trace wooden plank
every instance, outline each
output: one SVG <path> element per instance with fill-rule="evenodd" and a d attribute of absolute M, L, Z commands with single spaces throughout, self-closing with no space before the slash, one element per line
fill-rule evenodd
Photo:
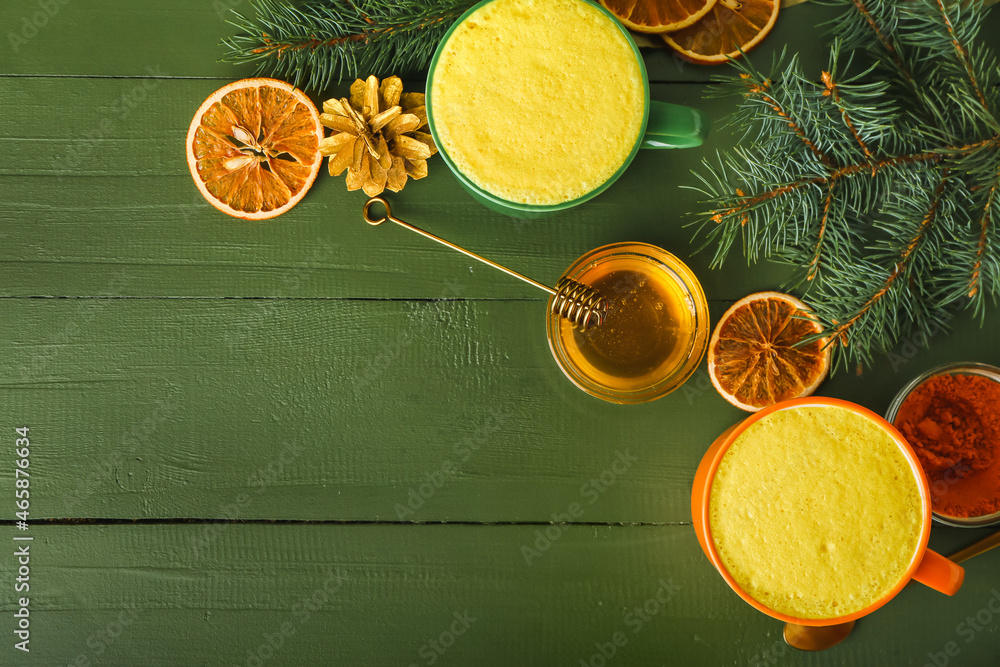
<path fill-rule="evenodd" d="M 715 396 L 701 370 L 682 390 L 657 403 L 632 407 L 610 406 L 577 392 L 556 370 L 541 335 L 539 295 L 415 240 L 351 226 L 362 199 L 328 179 L 295 211 L 273 224 L 248 226 L 223 218 L 198 201 L 176 149 L 196 103 L 240 70 L 218 62 L 217 38 L 227 30 L 213 3 L 199 1 L 149 8 L 122 0 L 58 4 L 61 12 L 12 59 L 2 45 L 0 146 L 8 157 L 0 173 L 0 430 L 32 425 L 32 520 L 48 517 L 520 522 L 538 525 L 247 525 L 224 523 L 156 525 L 32 525 L 34 654 L 29 664 L 250 664 L 253 649 L 266 664 L 425 664 L 457 613 L 483 614 L 435 664 L 598 664 L 601 645 L 630 630 L 625 614 L 652 599 L 664 577 L 680 586 L 677 596 L 617 653 L 613 664 L 923 664 L 955 641 L 964 664 L 995 664 L 1000 658 L 994 625 L 968 635 L 967 619 L 990 611 L 999 550 L 971 563 L 966 588 L 950 600 L 916 586 L 862 624 L 847 644 L 818 656 L 778 654 L 780 626 L 738 601 L 701 556 L 689 526 L 551 526 L 572 502 L 587 503 L 583 487 L 606 471 L 622 446 L 639 460 L 585 508 L 582 522 L 683 523 L 693 469 L 709 440 L 742 415 Z M 685 254 L 690 230 L 680 229 L 678 212 L 696 209 L 690 194 L 668 186 L 723 141 L 696 152 L 641 155 L 624 180 L 588 207 L 542 224 L 521 225 L 485 212 L 466 198 L 443 169 L 399 198 L 401 214 L 541 278 L 553 278 L 581 252 L 629 234 Z M 963 357 L 1000 363 L 982 330 L 962 316 L 954 337 L 935 336 L 927 354 L 906 343 L 862 377 L 841 374 L 821 390 L 882 410 L 898 387 L 930 365 Z M 781 272 L 730 266 L 725 273 L 707 273 L 696 261 L 717 315 L 730 299 L 774 282 Z M 469 437 L 483 444 L 410 515 L 395 509 L 443 471 Z M 820 64 L 809 22 L 783 24 L 754 57 L 759 63 L 794 34 Z M 933 543 L 946 552 L 984 533 L 934 528 Z M 560 537 L 528 567 L 521 547 L 558 528 Z M 0 15 L 13 30 L 33 5 L 0 0 Z M 698 99 L 702 87 L 688 84 L 653 91 L 679 101 Z M 316 596 L 331 567 L 345 577 L 329 601 Z M 265 645 L 287 622 L 294 633 L 270 656 Z M 293 610 L 311 597 L 321 606 L 306 620 Z M 13 478 L 3 470 L 0 495 L 11 497 Z M 7 644 L 0 664 L 24 664 Z M 143 298 L 32 299 L 28 296 L 139 297 Z M 5 580 L 13 579 L 13 558 L 0 561 Z M 16 609 L 10 592 L 0 599 L 5 614 Z M 281 299 L 160 298 L 271 296 Z M 675 75 L 703 79 L 705 69 Z"/>
<path fill-rule="evenodd" d="M 464 297 L 537 298 L 536 290 L 398 228 L 371 228 L 359 219 L 365 196 L 323 173 L 302 203 L 283 217 L 266 223 L 248 223 L 227 217 L 205 203 L 191 181 L 181 148 L 192 111 L 218 84 L 212 81 L 158 80 L 151 89 L 133 79 L 90 79 L 84 87 L 76 79 L 0 78 L 0 95 L 5 99 L 6 119 L 0 131 L 0 149 L 13 158 L 0 166 L 3 186 L 0 190 L 0 296 L 259 296 L 399 298 L 438 298 L 446 281 L 460 281 Z M 642 240 L 662 246 L 685 258 L 692 252 L 690 219 L 682 212 L 699 210 L 698 194 L 682 186 L 696 183 L 688 171 L 733 139 L 718 127 L 731 102 L 724 100 L 701 101 L 701 86 L 657 86 L 658 98 L 705 107 L 713 121 L 713 132 L 705 149 L 681 151 L 642 151 L 625 176 L 594 201 L 563 214 L 537 221 L 518 221 L 491 212 L 470 200 L 439 159 L 432 160 L 431 175 L 392 198 L 398 215 L 534 277 L 554 283 L 569 264 L 589 249 L 615 241 Z M 784 267 L 748 268 L 736 257 L 725 277 L 707 270 L 709 252 L 690 260 L 711 298 L 738 298 L 750 287 L 773 288 L 787 275 Z M 38 117 L 61 117 L 60 123 L 38 123 Z"/>
<path fill-rule="evenodd" d="M 689 521 L 689 485 L 701 455 L 719 433 L 745 415 L 715 394 L 702 368 L 679 390 L 659 401 L 637 406 L 614 406 L 581 393 L 560 374 L 543 337 L 543 301 L 434 301 L 175 299 L 0 299 L 0 436 L 23 424 L 32 427 L 39 494 L 32 507 L 39 517 L 142 518 L 230 518 L 453 521 L 547 521 L 576 501 L 586 507 L 585 521 L 675 523 Z M 863 374 L 842 373 L 821 387 L 821 393 L 851 399 L 881 413 L 906 381 L 932 365 L 963 359 L 1000 364 L 1000 353 L 976 323 L 962 314 L 951 337 L 936 336 L 927 352 L 908 342 Z M 614 474 L 615 460 L 625 454 L 633 462 L 623 474 Z M 0 496 L 13 490 L 12 473 L 3 471 Z M 234 498 L 245 491 L 250 498 L 233 508 Z M 715 317 L 726 303 L 713 303 Z"/>
<path fill-rule="evenodd" d="M 151 9 L 127 0 L 104 0 L 100 2 L 42 2 L 26 3 L 15 0 L 0 0 L 0 16 L 4 17 L 4 49 L 8 56 L 0 61 L 0 75 L 45 75 L 150 77 L 148 66 L 159 68 L 160 75 L 234 80 L 252 74 L 253 66 L 236 66 L 219 60 L 226 54 L 220 40 L 237 32 L 228 22 L 231 8 L 243 13 L 253 11 L 245 0 L 178 1 Z M 803 26 L 813 27 L 838 13 L 827 8 L 811 5 L 785 9 L 769 38 L 754 53 L 755 62 L 768 63 L 783 44 L 812 53 L 816 31 L 803 30 Z M 691 66 L 673 58 L 666 49 L 644 49 L 651 79 L 655 81 L 705 81 L 720 68 Z"/>
<path fill-rule="evenodd" d="M 687 477 L 712 430 L 707 415 L 733 412 L 718 400 L 705 400 L 708 412 L 683 422 L 692 429 L 664 435 L 662 416 L 670 403 L 624 410 L 583 395 L 565 380 L 551 358 L 544 336 L 544 302 L 420 302 L 333 300 L 10 300 L 3 301 L 0 348 L 5 378 L 0 389 L 4 425 L 24 422 L 33 429 L 41 490 L 33 510 L 46 517 L 229 517 L 227 507 L 240 490 L 250 490 L 254 503 L 240 516 L 296 519 L 545 520 L 574 501 L 599 498 L 587 520 L 638 521 L 687 521 Z M 582 492 L 580 486 L 610 469 L 621 452 L 642 462 L 629 470 L 633 492 Z M 689 403 L 681 394 L 668 402 Z M 461 471 L 445 470 L 448 461 Z"/>
<path fill-rule="evenodd" d="M 242 12 L 251 11 L 245 0 L 179 0 L 153 9 L 128 0 L 80 2 L 25 3 L 18 0 L 0 0 L 0 16 L 4 17 L 4 41 L 0 48 L 6 54 L 0 61 L 0 77 L 13 75 L 52 76 L 186 77 L 232 80 L 251 75 L 255 68 L 220 62 L 226 51 L 220 44 L 221 39 L 236 32 L 228 22 L 230 7 Z M 829 41 L 822 25 L 840 14 L 837 9 L 810 2 L 783 9 L 771 34 L 749 56 L 759 68 L 766 69 L 785 46 L 789 53 L 800 53 L 805 71 L 818 73 L 827 66 L 827 55 L 815 45 Z M 665 48 L 643 48 L 649 79 L 658 82 L 691 81 L 704 82 L 714 75 L 733 71 L 727 66 L 698 66 L 687 63 Z M 997 34 L 1000 24 L 1000 12 L 993 10 L 983 28 L 983 35 Z M 51 6 L 48 17 L 40 5 Z"/>
<path fill-rule="evenodd" d="M 157 76 L 236 79 L 252 74 L 253 67 L 239 67 L 218 61 L 225 55 L 220 40 L 236 31 L 227 23 L 230 7 L 247 10 L 250 5 L 242 0 L 189 0 L 154 6 L 122 0 L 105 0 L 89 2 L 0 0 L 0 16 L 4 17 L 3 57 L 0 61 L 0 75 L 42 75 L 144 77 L 152 76 L 146 66 L 157 68 Z"/>
<path fill-rule="evenodd" d="M 882 609 L 860 622 L 854 634 L 837 649 L 810 656 L 782 650 L 779 622 L 758 613 L 729 590 L 698 549 L 691 527 L 274 525 L 188 524 L 180 525 L 38 526 L 30 528 L 30 662 L 7 641 L 0 650 L 0 662 L 13 665 L 366 665 L 373 664 L 430 665 L 599 665 L 619 632 L 613 665 L 807 664 L 812 665 L 921 664 L 953 640 L 960 648 L 960 665 L 993 665 L 1000 654 L 995 628 L 996 567 L 1000 566 L 1000 549 L 968 562 L 966 586 L 952 599 L 913 583 Z M 534 544 L 544 529 L 559 535 L 529 566 L 520 548 Z M 968 541 L 970 533 L 952 530 L 948 547 Z M 17 607 L 7 594 L 0 605 L 8 619 Z M 0 559 L 7 580 L 13 578 L 13 557 Z M 984 610 L 977 633 L 967 624 Z"/>

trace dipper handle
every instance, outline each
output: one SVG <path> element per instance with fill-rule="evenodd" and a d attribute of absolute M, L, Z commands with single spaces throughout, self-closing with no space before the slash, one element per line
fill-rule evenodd
<path fill-rule="evenodd" d="M 576 281 L 563 277 L 555 289 L 490 260 L 393 216 L 388 202 L 383 197 L 372 197 L 365 204 L 363 210 L 363 218 L 369 225 L 378 226 L 387 220 L 457 251 L 527 283 L 552 295 L 551 306 L 553 312 L 567 319 L 582 330 L 586 330 L 590 326 L 597 326 L 602 323 L 607 312 L 607 303 L 594 289 Z M 381 218 L 372 217 L 371 206 L 376 203 L 382 205 L 386 210 Z"/>

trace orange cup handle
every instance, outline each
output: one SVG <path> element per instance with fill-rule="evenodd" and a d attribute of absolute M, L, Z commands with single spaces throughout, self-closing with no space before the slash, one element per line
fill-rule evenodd
<path fill-rule="evenodd" d="M 913 576 L 919 582 L 949 596 L 954 595 L 963 584 L 965 572 L 961 566 L 934 551 L 927 549 L 921 562 Z"/>

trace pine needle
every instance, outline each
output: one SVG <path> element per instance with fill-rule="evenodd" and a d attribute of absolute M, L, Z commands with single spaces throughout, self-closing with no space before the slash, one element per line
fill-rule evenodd
<path fill-rule="evenodd" d="M 462 13 L 474 4 L 476 0 L 406 0 L 393 2 L 388 0 L 311 0 L 294 4 L 285 0 L 251 0 L 252 14 L 244 15 L 234 11 L 231 22 L 241 33 L 222 41 L 228 52 L 223 60 L 233 63 L 253 63 L 257 65 L 257 74 L 281 78 L 312 92 L 319 92 L 346 79 L 410 74 L 427 67 L 440 40 Z"/>
<path fill-rule="evenodd" d="M 751 141 L 717 157 L 697 175 L 709 209 L 697 229 L 716 248 L 712 265 L 719 266 L 738 244 L 750 262 L 765 258 L 795 267 L 789 285 L 801 288 L 836 342 L 836 367 L 870 363 L 877 354 L 891 354 L 902 340 L 930 342 L 933 333 L 947 327 L 957 308 L 967 308 L 982 319 L 988 301 L 996 301 L 1000 288 L 1000 69 L 996 55 L 976 41 L 986 11 L 981 0 L 826 0 L 846 10 L 831 25 L 835 34 L 826 70 L 806 77 L 795 58 L 779 60 L 767 76 L 745 61 L 734 61 L 740 76 L 726 80 L 726 88 L 742 97 L 731 123 L 742 129 Z M 854 65 L 855 60 L 873 63 L 865 69 Z"/>

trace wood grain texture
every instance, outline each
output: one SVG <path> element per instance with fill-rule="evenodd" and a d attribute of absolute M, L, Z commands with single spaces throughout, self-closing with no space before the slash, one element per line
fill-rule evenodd
<path fill-rule="evenodd" d="M 236 31 L 227 22 L 232 8 L 242 13 L 252 11 L 246 0 L 179 0 L 152 9 L 128 0 L 103 0 L 91 2 L 66 2 L 54 0 L 48 16 L 34 3 L 0 0 L 0 16 L 4 17 L 5 38 L 0 48 L 11 56 L 0 59 L 0 75 L 50 75 L 150 77 L 147 65 L 158 66 L 165 77 L 236 79 L 253 74 L 253 66 L 235 66 L 219 60 L 226 54 L 220 40 Z M 784 43 L 807 52 L 807 64 L 826 65 L 810 47 L 815 45 L 809 31 L 801 30 L 803 22 L 811 26 L 837 15 L 828 8 L 812 6 L 806 11 L 796 6 L 783 12 L 769 39 L 754 51 L 754 59 L 767 64 Z M 673 57 L 667 49 L 645 49 L 650 79 L 659 82 L 682 81 L 707 81 L 710 76 L 719 72 L 719 68 L 694 66 Z"/>
<path fill-rule="evenodd" d="M 545 521 L 577 501 L 587 509 L 582 521 L 676 523 L 689 521 L 689 486 L 701 456 L 714 437 L 746 415 L 719 398 L 702 369 L 680 389 L 659 401 L 635 406 L 616 406 L 585 395 L 561 375 L 546 345 L 543 301 L 419 301 L 272 299 L 0 299 L 0 428 L 29 424 L 36 442 L 39 494 L 32 507 L 41 517 L 136 518 L 229 518 L 456 521 Z M 851 399 L 881 413 L 907 380 L 935 364 L 964 359 L 1000 364 L 1000 355 L 977 323 L 962 315 L 952 336 L 933 339 L 933 349 L 921 352 L 911 341 L 860 376 L 843 372 L 819 388 L 821 394 Z M 623 475 L 614 475 L 615 459 L 623 452 L 636 459 Z M 253 502 L 232 510 L 231 501 L 248 488 Z M 4 470 L 0 496 L 12 490 L 13 476 Z M 727 304 L 715 303 L 715 318 Z"/>
<path fill-rule="evenodd" d="M 36 441 L 41 490 L 34 510 L 47 517 L 233 518 L 225 507 L 242 490 L 252 487 L 254 503 L 241 513 L 242 518 L 540 521 L 583 498 L 580 486 L 609 472 L 620 451 L 640 460 L 588 509 L 587 521 L 688 521 L 687 490 L 700 450 L 720 425 L 732 420 L 735 411 L 711 393 L 679 394 L 658 403 L 623 409 L 586 396 L 564 379 L 551 357 L 544 336 L 544 301 L 471 301 L 414 302 L 349 300 L 98 300 L 4 299 L 0 353 L 7 371 L 0 384 L 2 423 L 27 422 Z M 701 415 L 691 413 L 667 429 L 663 420 L 677 405 L 696 405 Z"/>
<path fill-rule="evenodd" d="M 953 620 L 976 615 L 997 596 L 995 573 L 1000 557 L 998 550 L 969 563 L 966 586 L 952 599 L 913 583 L 881 610 L 860 621 L 852 637 L 834 651 L 810 655 L 786 651 L 780 641 L 781 624 L 755 611 L 730 591 L 701 554 L 690 527 L 573 527 L 564 529 L 546 551 L 527 565 L 520 547 L 534 544 L 543 526 L 323 526 L 190 524 L 147 526 L 43 526 L 32 529 L 32 661 L 5 664 L 58 665 L 84 664 L 189 666 L 246 665 L 255 652 L 268 665 L 575 665 L 608 648 L 618 631 L 626 641 L 609 664 L 628 666 L 754 664 L 811 665 L 919 665 L 952 640 L 961 645 L 960 665 L 995 665 L 1000 649 L 990 630 L 959 635 Z M 7 597 L 0 608 L 7 617 L 14 609 Z"/>
<path fill-rule="evenodd" d="M 188 78 L 215 78 L 236 79 L 252 74 L 253 67 L 237 67 L 219 60 L 225 55 L 219 41 L 235 31 L 227 22 L 230 7 L 246 11 L 251 5 L 243 0 L 176 1 L 151 7 L 126 0 L 97 0 L 90 2 L 59 0 L 49 3 L 1 0 L 0 7 L 4 30 L 3 57 L 0 61 L 0 73 L 8 75 L 149 77 L 148 65 L 158 66 L 164 76 Z"/>
<path fill-rule="evenodd" d="M 267 223 L 249 223 L 228 217 L 206 204 L 191 181 L 182 146 L 192 112 L 218 84 L 212 81 L 157 80 L 151 89 L 133 79 L 97 79 L 80 86 L 76 79 L 0 78 L 7 119 L 0 131 L 0 149 L 13 157 L 0 166 L 0 244 L 0 296 L 240 296 L 438 298 L 447 283 L 459 283 L 464 297 L 538 298 L 536 290 L 400 228 L 372 228 L 361 221 L 362 192 L 347 192 L 343 181 L 322 173 L 308 196 L 292 212 Z M 698 193 L 683 187 L 697 183 L 689 171 L 732 138 L 718 127 L 731 105 L 727 99 L 701 100 L 703 86 L 656 86 L 654 97 L 704 107 L 714 125 L 706 150 L 642 151 L 622 179 L 594 201 L 557 216 L 529 222 L 510 219 L 479 206 L 463 191 L 440 159 L 432 160 L 430 178 L 410 183 L 402 194 L 390 196 L 398 216 L 552 285 L 575 259 L 591 249 L 614 241 L 637 240 L 658 244 L 690 262 L 710 298 L 737 299 L 749 288 L 773 288 L 788 275 L 781 266 L 749 267 L 735 257 L 725 275 L 708 269 L 709 253 L 693 254 L 691 218 L 684 213 L 700 209 Z M 38 123 L 38 117 L 63 117 L 59 124 Z"/>
<path fill-rule="evenodd" d="M 180 148 L 191 114 L 206 95 L 250 70 L 219 62 L 226 7 L 249 8 L 244 0 L 180 0 L 155 6 L 126 0 L 53 1 L 58 10 L 22 45 L 11 42 L 42 4 L 0 0 L 0 149 L 7 158 L 0 164 L 0 451 L 8 451 L 14 426 L 32 426 L 32 654 L 26 660 L 7 643 L 0 648 L 0 665 L 559 665 L 598 664 L 617 631 L 628 640 L 608 665 L 922 665 L 955 641 L 958 665 L 997 665 L 1000 651 L 993 612 L 999 549 L 969 562 L 965 587 L 952 599 L 912 585 L 831 653 L 791 654 L 780 641 L 781 625 L 752 610 L 729 591 L 701 553 L 689 523 L 689 490 L 695 467 L 710 440 L 743 415 L 715 395 L 702 368 L 680 391 L 640 407 L 607 405 L 576 390 L 558 371 L 543 339 L 543 295 L 397 229 L 370 230 L 357 219 L 364 198 L 324 174 L 296 210 L 267 224 L 231 221 L 204 203 L 191 184 Z M 548 220 L 521 224 L 482 209 L 466 196 L 440 162 L 395 200 L 399 215 L 542 280 L 554 281 L 577 256 L 604 243 L 635 239 L 662 245 L 689 262 L 702 281 L 715 317 L 733 300 L 758 289 L 777 287 L 786 274 L 781 267 L 730 262 L 724 271 L 709 271 L 705 254 L 693 257 L 684 214 L 699 209 L 688 171 L 735 140 L 718 127 L 732 100 L 701 100 L 708 77 L 728 69 L 682 65 L 663 50 L 645 52 L 654 98 L 701 106 L 713 122 L 709 143 L 700 151 L 642 152 L 622 179 L 592 203 Z M 999 364 L 993 313 L 982 327 L 956 312 L 954 335 L 907 341 L 860 376 L 844 372 L 822 386 L 820 393 L 855 400 L 881 413 L 902 384 L 932 365 L 963 359 Z M 819 73 L 827 59 L 813 26 L 831 11 L 811 3 L 788 9 L 752 59 L 763 68 L 784 45 L 801 52 L 806 71 Z M 947 554 L 986 533 L 935 527 L 930 545 Z M 678 587 L 675 597 L 635 631 L 636 608 L 655 598 L 662 578 Z M 450 642 L 449 627 L 466 611 L 477 620 L 440 655 L 428 642 Z M 13 497 L 12 467 L 0 465 L 0 499 Z M 5 585 L 0 602 L 8 633 L 16 600 Z M 620 450 L 636 460 L 609 484 Z M 0 556 L 0 579 L 11 582 L 15 560 Z M 983 34 L 1000 34 L 1000 12 L 992 11 Z M 540 550 L 529 567 L 522 546 Z M 564 525 L 573 502 L 584 511 Z"/>
<path fill-rule="evenodd" d="M 0 76 L 87 76 L 207 78 L 229 81 L 252 75 L 254 68 L 220 62 L 226 51 L 219 45 L 222 38 L 235 32 L 227 22 L 229 7 L 244 12 L 251 10 L 246 0 L 179 0 L 151 9 L 129 0 L 95 0 L 91 2 L 66 2 L 53 0 L 58 9 L 51 17 L 38 17 L 39 5 L 15 0 L 0 0 L 5 39 L 0 44 Z M 783 9 L 769 37 L 753 50 L 751 58 L 758 67 L 766 68 L 787 44 L 790 53 L 799 52 L 806 71 L 817 73 L 828 65 L 825 52 L 816 47 L 827 40 L 816 27 L 836 18 L 840 11 L 811 2 Z M 651 82 L 706 82 L 714 75 L 726 72 L 724 66 L 699 66 L 684 62 L 666 48 L 642 49 Z M 983 28 L 984 34 L 995 34 L 1000 27 L 1000 16 L 994 10 Z M 158 68 L 153 74 L 146 67 Z"/>

